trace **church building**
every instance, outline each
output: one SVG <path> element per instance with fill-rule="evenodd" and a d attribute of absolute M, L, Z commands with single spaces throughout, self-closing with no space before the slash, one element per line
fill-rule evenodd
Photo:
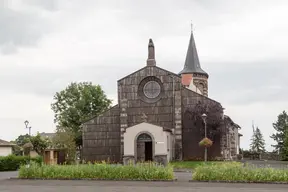
<path fill-rule="evenodd" d="M 234 158 L 239 154 L 240 144 L 240 136 L 243 136 L 237 131 L 241 127 L 234 123 L 229 116 L 224 115 L 224 109 L 220 103 L 208 97 L 208 81 L 209 75 L 201 68 L 194 39 L 193 32 L 191 34 L 183 70 L 178 73 L 171 72 L 162 68 L 156 64 L 155 53 L 155 47 L 151 38 L 149 41 L 148 48 L 148 58 L 145 65 L 140 69 L 123 78 L 118 80 L 118 104 L 112 107 L 101 115 L 94 117 L 82 124 L 83 134 L 83 145 L 82 156 L 85 161 L 107 161 L 127 163 L 129 161 L 135 162 L 144 161 L 155 161 L 166 164 L 167 162 L 177 160 L 200 160 L 204 159 L 204 148 L 198 144 L 206 135 L 213 142 L 212 146 L 208 148 L 207 156 L 208 160 L 225 159 L 230 159 Z"/>

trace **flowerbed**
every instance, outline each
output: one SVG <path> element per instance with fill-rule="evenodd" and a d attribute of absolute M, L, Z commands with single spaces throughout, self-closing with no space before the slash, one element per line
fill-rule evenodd
<path fill-rule="evenodd" d="M 44 165 L 32 164 L 29 168 L 25 166 L 21 166 L 19 173 L 19 178 L 34 179 L 88 179 L 111 180 L 173 180 L 174 176 L 173 172 L 173 168 L 169 166 L 167 167 L 157 165 L 153 163 L 149 163 L 133 165 L 111 165 L 103 163 L 99 164 L 92 164 L 70 165 Z"/>
<path fill-rule="evenodd" d="M 288 182 L 288 169 L 284 169 L 262 168 L 256 168 L 255 166 L 249 165 L 243 166 L 243 163 L 233 162 L 232 163 L 218 164 L 211 164 L 208 166 L 203 165 L 196 167 L 194 171 L 192 176 L 192 180 L 203 181 L 219 181 L 250 182 Z"/>
<path fill-rule="evenodd" d="M 43 163 L 42 162 L 42 158 L 40 156 L 38 157 L 31 158 L 27 156 L 20 156 L 10 155 L 8 156 L 0 157 L 0 171 L 16 171 L 22 165 L 28 164 L 29 162 L 29 161 L 38 163 L 39 164 Z"/>

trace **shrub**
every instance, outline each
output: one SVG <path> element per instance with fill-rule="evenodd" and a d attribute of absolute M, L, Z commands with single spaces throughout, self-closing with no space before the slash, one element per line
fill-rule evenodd
<path fill-rule="evenodd" d="M 192 178 L 193 180 L 218 181 L 227 181 L 262 182 L 288 182 L 288 169 L 275 169 L 267 167 L 265 168 L 257 168 L 254 166 L 248 164 L 244 167 L 242 163 L 236 162 L 231 163 L 215 164 L 208 166 L 203 165 L 195 168 Z"/>
<path fill-rule="evenodd" d="M 29 158 L 29 156 L 20 156 L 10 155 L 8 156 L 0 157 L 0 171 L 15 171 L 20 168 L 21 165 L 24 165 L 29 163 L 29 159 L 33 162 L 35 162 L 39 164 L 41 164 L 43 160 L 40 156 L 32 158 Z"/>
<path fill-rule="evenodd" d="M 21 166 L 19 173 L 19 178 L 56 179 L 105 179 L 114 180 L 128 179 L 147 180 L 171 180 L 174 176 L 172 167 L 168 166 L 168 167 L 157 165 L 153 163 L 144 163 L 133 165 L 111 165 L 104 163 L 98 164 L 94 164 L 88 163 L 90 164 L 66 165 L 45 165 L 33 164 L 28 168 L 25 166 Z"/>

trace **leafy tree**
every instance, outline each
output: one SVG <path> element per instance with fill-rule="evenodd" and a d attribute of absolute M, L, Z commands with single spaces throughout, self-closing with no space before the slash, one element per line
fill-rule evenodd
<path fill-rule="evenodd" d="M 105 94 L 100 85 L 94 85 L 90 82 L 85 82 L 77 83 L 73 82 L 63 90 L 58 92 L 54 95 L 54 103 L 52 103 L 51 107 L 55 114 L 55 122 L 61 127 L 65 127 L 66 130 L 69 129 L 67 132 L 71 130 L 74 134 L 76 145 L 79 149 L 82 145 L 82 132 L 79 126 L 87 119 L 100 114 L 109 108 L 112 100 L 107 99 Z"/>
<path fill-rule="evenodd" d="M 287 144 L 288 142 L 286 138 L 287 138 L 288 126 L 288 116 L 285 110 L 282 113 L 278 115 L 277 121 L 274 123 L 273 124 L 273 128 L 275 129 L 276 133 L 272 134 L 271 138 L 276 141 L 276 145 L 272 145 L 280 154 L 282 159 L 283 159 L 288 155 L 287 148 Z"/>
<path fill-rule="evenodd" d="M 288 161 L 288 131 L 286 131 L 285 134 L 285 136 L 283 140 L 283 145 L 282 156 L 282 160 Z"/>
<path fill-rule="evenodd" d="M 48 138 L 42 138 L 38 132 L 36 136 L 32 136 L 30 137 L 30 141 L 33 146 L 33 150 L 40 155 L 43 156 L 44 153 L 46 149 L 50 146 L 50 142 Z"/>
<path fill-rule="evenodd" d="M 265 141 L 261 132 L 259 128 L 257 126 L 255 130 L 254 129 L 254 125 L 253 128 L 253 134 L 251 139 L 251 143 L 250 145 L 251 151 L 259 153 L 261 153 L 265 152 Z"/>
<path fill-rule="evenodd" d="M 12 146 L 12 153 L 17 156 L 19 156 L 23 155 L 23 152 L 22 147 L 18 146 L 16 142 L 17 141 L 10 141 L 10 143 L 14 143 L 16 145 Z"/>
<path fill-rule="evenodd" d="M 66 163 L 70 164 L 74 162 L 76 154 L 76 148 L 75 137 L 74 133 L 70 130 L 66 128 L 60 127 L 58 126 L 56 130 L 56 134 L 52 139 L 52 146 L 55 148 L 59 149 L 64 150 L 67 158 L 66 159 Z"/>
<path fill-rule="evenodd" d="M 15 140 L 15 144 L 21 147 L 25 144 L 29 142 L 30 140 L 30 135 L 28 134 L 24 134 L 26 135 L 22 135 L 18 136 L 19 137 Z"/>

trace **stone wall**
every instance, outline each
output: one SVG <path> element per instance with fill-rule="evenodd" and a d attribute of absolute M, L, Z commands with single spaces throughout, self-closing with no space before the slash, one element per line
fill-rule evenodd
<path fill-rule="evenodd" d="M 92 119 L 84 124 L 83 125 L 83 159 L 86 161 L 98 161 L 107 160 L 115 162 L 119 162 L 122 159 L 120 155 L 120 125 L 119 106 L 117 105 L 110 109 L 99 116 Z"/>
<path fill-rule="evenodd" d="M 170 129 L 174 132 L 175 126 L 177 130 L 176 135 L 177 139 L 176 144 L 181 147 L 181 91 L 181 80 L 180 76 L 160 68 L 156 66 L 147 66 L 143 68 L 118 81 L 118 98 L 121 117 L 120 123 L 121 127 L 121 141 L 126 128 L 140 123 L 146 121 L 152 124 L 161 126 Z M 153 76 L 157 78 L 161 85 L 161 91 L 160 95 L 156 100 L 152 100 L 146 99 L 141 91 L 141 83 L 147 79 L 145 78 L 153 78 Z M 122 147 L 121 154 L 123 154 L 123 142 L 121 142 Z"/>
<path fill-rule="evenodd" d="M 206 109 L 201 112 L 200 113 L 201 109 L 197 109 L 197 106 L 203 106 L 216 106 L 220 109 L 218 116 L 220 116 L 223 111 L 221 104 L 200 94 L 194 92 L 188 89 L 183 87 L 182 92 L 182 101 L 183 129 L 183 135 L 182 133 L 183 139 L 183 160 L 200 160 L 204 158 L 204 148 L 199 146 L 199 142 L 204 138 L 205 134 L 205 125 L 203 120 L 201 116 L 204 112 L 207 114 Z M 221 152 L 224 146 L 224 137 L 220 130 L 223 130 L 223 123 L 220 119 L 220 124 L 218 127 L 214 127 L 207 124 L 207 135 L 213 142 L 212 148 L 208 148 L 208 159 L 214 159 L 221 158 L 222 156 Z M 197 111 L 200 110 L 198 116 L 193 115 L 195 111 Z M 215 129 L 219 129 L 219 131 L 214 131 L 213 135 L 211 130 Z"/>
<path fill-rule="evenodd" d="M 208 97 L 208 80 L 206 76 L 205 75 L 197 74 L 193 74 L 193 82 L 196 87 L 202 92 L 204 96 Z"/>

